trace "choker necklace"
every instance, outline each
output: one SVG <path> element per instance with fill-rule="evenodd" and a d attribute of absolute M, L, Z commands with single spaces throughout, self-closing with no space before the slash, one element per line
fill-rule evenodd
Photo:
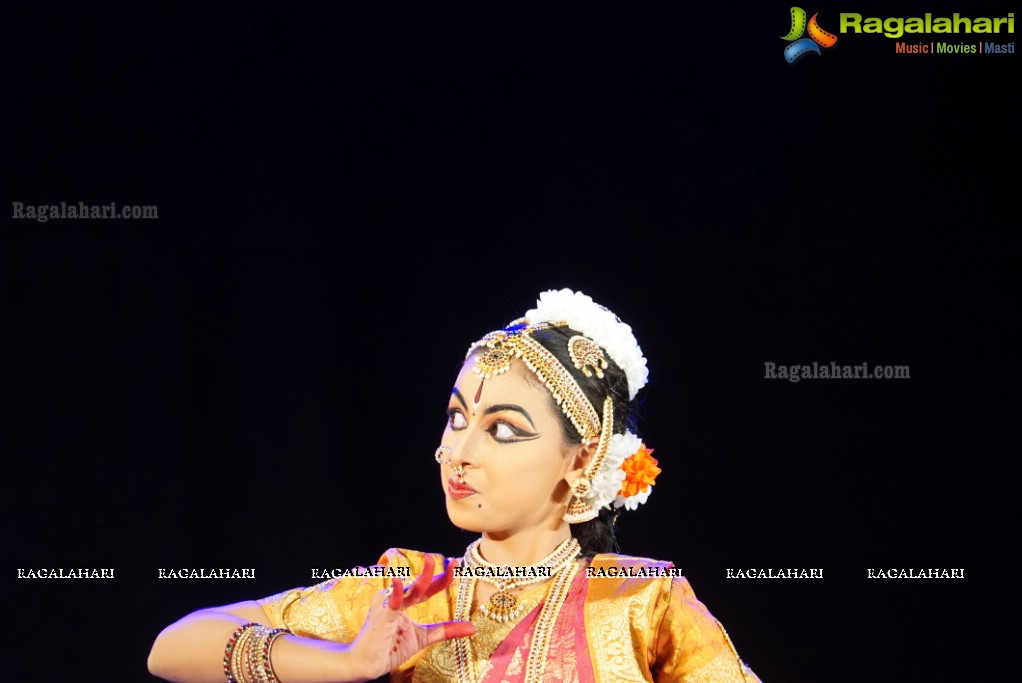
<path fill-rule="evenodd" d="M 567 596 L 570 585 L 577 572 L 575 561 L 580 550 L 577 540 L 571 537 L 540 562 L 529 567 L 540 567 L 556 558 L 568 557 L 553 569 L 553 579 L 533 628 L 533 635 L 526 662 L 524 683 L 540 683 L 549 651 L 554 627 Z M 472 636 L 454 638 L 458 683 L 474 683 L 478 680 L 472 648 Z M 471 572 L 466 576 L 462 576 L 459 580 L 454 616 L 455 621 L 469 621 L 475 586 L 477 579 L 493 584 L 487 577 Z M 471 567 L 496 568 L 507 569 L 484 561 L 478 553 L 478 540 L 470 545 L 466 553 L 465 562 Z M 523 580 L 535 584 L 548 577 L 535 579 L 528 577 Z M 507 593 L 517 605 L 518 601 L 514 595 Z M 523 585 L 523 581 L 517 580 L 514 585 Z M 484 612 L 485 605 L 479 608 Z M 487 571 L 477 572 L 484 575 Z M 490 612 L 485 612 L 491 619 Z"/>
<path fill-rule="evenodd" d="M 497 588 L 485 604 L 480 605 L 480 611 L 489 618 L 498 622 L 512 621 L 520 615 L 525 605 L 510 591 L 516 588 L 542 582 L 554 577 L 566 565 L 574 562 L 580 551 L 580 545 L 574 537 L 569 537 L 555 548 L 552 552 L 535 564 L 518 567 L 505 566 L 492 564 L 483 558 L 479 550 L 481 539 L 475 541 L 467 548 L 464 561 L 472 576 Z"/>

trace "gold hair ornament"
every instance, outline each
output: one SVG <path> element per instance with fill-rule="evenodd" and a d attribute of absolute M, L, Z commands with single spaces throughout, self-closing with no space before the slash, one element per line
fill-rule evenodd
<path fill-rule="evenodd" d="M 593 340 L 581 335 L 575 335 L 569 339 L 567 347 L 569 355 L 575 367 L 581 371 L 586 377 L 591 377 L 594 371 L 599 379 L 604 377 L 603 370 L 607 368 L 608 364 L 602 350 Z"/>
<path fill-rule="evenodd" d="M 563 519 L 573 525 L 597 518 L 598 511 L 592 504 L 594 479 L 600 473 L 606 459 L 613 435 L 614 421 L 613 401 L 609 395 L 604 399 L 602 419 L 590 402 L 568 368 L 532 336 L 535 331 L 567 326 L 566 322 L 556 321 L 529 324 L 525 318 L 520 318 L 503 329 L 489 333 L 469 347 L 466 358 L 481 349 L 475 360 L 473 372 L 483 380 L 492 378 L 508 371 L 514 358 L 520 358 L 545 385 L 557 404 L 572 423 L 585 444 L 599 437 L 596 453 L 585 470 L 582 477 L 571 484 L 572 499 Z M 608 364 L 602 349 L 593 340 L 581 335 L 574 335 L 568 341 L 568 352 L 574 366 L 589 377 L 594 371 L 601 379 Z"/>
<path fill-rule="evenodd" d="M 594 438 L 602 431 L 599 416 L 571 374 L 554 355 L 532 337 L 532 332 L 566 325 L 562 322 L 541 323 L 516 327 L 517 320 L 505 329 L 492 332 L 470 346 L 466 358 L 482 347 L 482 352 L 477 355 L 473 369 L 475 374 L 486 380 L 509 371 L 513 358 L 520 358 L 544 384 L 584 441 Z"/>

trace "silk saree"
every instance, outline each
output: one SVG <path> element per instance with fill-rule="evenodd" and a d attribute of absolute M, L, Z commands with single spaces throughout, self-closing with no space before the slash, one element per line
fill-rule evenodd
<path fill-rule="evenodd" d="M 615 554 L 598 554 L 592 559 L 593 577 L 580 569 L 571 581 L 565 602 L 555 622 L 543 676 L 544 683 L 761 683 L 741 660 L 724 629 L 695 596 L 685 577 L 656 576 L 612 576 L 619 567 L 666 569 L 671 563 Z M 297 635 L 341 642 L 352 642 L 360 631 L 375 593 L 389 586 L 391 579 L 376 577 L 344 577 L 258 599 L 270 626 L 288 628 Z M 478 683 L 523 683 L 530 645 L 546 588 L 546 584 L 526 588 L 518 597 L 526 606 L 517 622 L 496 623 L 474 609 L 471 618 L 478 631 L 471 639 L 471 661 Z M 422 650 L 390 674 L 393 683 L 436 683 L 457 681 L 457 666 L 453 641 L 444 641 Z M 453 620 L 459 577 L 449 588 L 424 602 L 405 608 L 412 621 L 427 624 Z M 408 567 L 412 578 L 422 571 L 425 553 L 391 548 L 378 560 L 379 567 Z M 443 568 L 443 556 L 433 555 L 437 568 Z"/>

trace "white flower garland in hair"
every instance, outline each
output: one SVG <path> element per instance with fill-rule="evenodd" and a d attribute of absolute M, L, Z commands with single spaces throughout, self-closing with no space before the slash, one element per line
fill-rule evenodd
<path fill-rule="evenodd" d="M 629 401 L 648 383 L 647 362 L 629 325 L 625 324 L 611 311 L 595 302 L 587 295 L 567 289 L 551 290 L 541 293 L 536 308 L 529 310 L 524 317 L 530 323 L 564 321 L 570 327 L 596 342 L 621 368 L 627 378 Z M 619 495 L 627 476 L 622 467 L 623 463 L 643 447 L 641 439 L 628 429 L 624 433 L 613 434 L 602 469 L 592 478 L 592 488 L 588 500 L 594 509 L 625 507 L 629 510 L 636 510 L 639 504 L 645 503 L 652 491 L 652 484 L 629 498 Z"/>
<path fill-rule="evenodd" d="M 602 469 L 593 477 L 590 504 L 597 510 L 608 507 L 619 498 L 618 494 L 626 477 L 626 473 L 621 468 L 624 461 L 641 447 L 642 443 L 638 436 L 627 429 L 624 434 L 613 434 Z"/>
<path fill-rule="evenodd" d="M 622 433 L 613 434 L 606 458 L 600 472 L 593 476 L 591 494 L 587 497 L 594 509 L 599 510 L 605 507 L 609 509 L 624 507 L 629 510 L 636 510 L 639 504 L 644 504 L 652 491 L 652 484 L 634 495 L 626 497 L 620 494 L 627 475 L 621 465 L 630 457 L 637 453 L 644 445 L 640 438 L 629 430 Z"/>
<path fill-rule="evenodd" d="M 616 496 L 613 502 L 613 507 L 616 508 L 624 507 L 629 510 L 636 510 L 639 505 L 646 502 L 653 488 L 652 484 L 644 490 L 632 496 L 626 498 L 620 495 Z"/>
<path fill-rule="evenodd" d="M 629 325 L 622 322 L 613 312 L 594 302 L 593 298 L 566 288 L 561 290 L 551 290 L 541 293 L 536 308 L 529 310 L 524 316 L 529 323 L 563 321 L 571 328 L 580 332 L 603 348 L 625 373 L 627 380 L 630 400 L 635 398 L 639 390 L 645 386 L 648 380 L 647 362 Z"/>

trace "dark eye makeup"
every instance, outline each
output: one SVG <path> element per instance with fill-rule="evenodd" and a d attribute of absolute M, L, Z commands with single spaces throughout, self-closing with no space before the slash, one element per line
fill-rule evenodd
<path fill-rule="evenodd" d="M 540 435 L 523 429 L 503 420 L 494 420 L 493 425 L 487 430 L 493 437 L 496 442 L 506 444 L 529 440 L 536 438 Z M 446 410 L 447 423 L 452 430 L 459 431 L 466 427 L 454 427 L 453 422 L 456 415 L 460 415 L 467 421 L 462 410 L 455 407 L 451 407 Z M 513 432 L 516 438 L 511 439 L 507 438 L 498 438 L 495 433 L 499 425 L 504 425 Z"/>

